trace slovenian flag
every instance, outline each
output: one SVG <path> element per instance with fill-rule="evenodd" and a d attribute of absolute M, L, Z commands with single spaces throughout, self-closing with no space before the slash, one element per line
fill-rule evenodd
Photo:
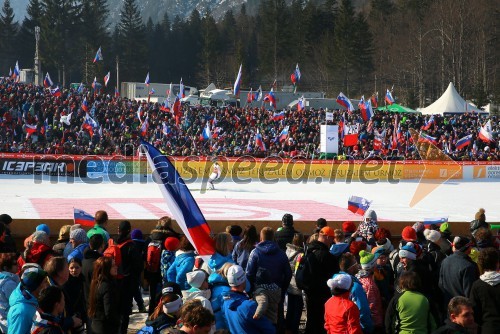
<path fill-rule="evenodd" d="M 389 90 L 388 88 L 386 92 L 385 100 L 387 104 L 392 105 L 392 104 L 396 102 L 395 101 L 390 91 Z"/>
<path fill-rule="evenodd" d="M 364 215 L 370 206 L 372 202 L 364 198 L 355 196 L 350 196 L 349 200 L 348 201 L 348 210 L 356 214 L 360 215 Z"/>
<path fill-rule="evenodd" d="M 427 130 L 433 125 L 435 121 L 434 120 L 434 115 L 430 115 L 432 116 L 430 117 L 422 128 L 423 130 Z"/>
<path fill-rule="evenodd" d="M 336 102 L 344 107 L 350 112 L 354 111 L 354 107 L 349 98 L 347 98 L 341 91 L 336 100 Z"/>
<path fill-rule="evenodd" d="M 427 229 L 431 227 L 429 226 L 433 224 L 439 226 L 444 223 L 448 222 L 448 217 L 434 217 L 430 218 L 424 218 L 424 227 Z"/>
<path fill-rule="evenodd" d="M 115 87 L 115 95 L 114 93 L 115 97 L 119 97 L 120 95 L 118 88 L 119 87 Z"/>
<path fill-rule="evenodd" d="M 169 209 L 177 223 L 189 241 L 194 247 L 198 254 L 208 260 L 208 257 L 215 253 L 214 243 L 211 237 L 211 231 L 200 209 L 184 181 L 180 176 L 171 162 L 149 143 L 141 141 L 142 146 L 146 151 L 146 155 L 150 166 L 153 171 L 153 178 L 158 185 Z"/>
<path fill-rule="evenodd" d="M 53 86 L 53 83 L 48 72 L 47 72 L 45 77 L 44 80 L 43 85 L 44 83 L 44 87 L 49 88 Z"/>
<path fill-rule="evenodd" d="M 60 97 L 62 94 L 59 88 L 60 87 L 55 87 L 54 89 L 50 89 L 51 95 L 56 97 Z"/>
<path fill-rule="evenodd" d="M 90 111 L 89 110 L 88 101 L 87 103 L 86 97 L 85 97 L 82 103 L 82 107 L 81 105 L 82 110 L 84 110 L 86 112 Z"/>
<path fill-rule="evenodd" d="M 264 102 L 268 102 L 275 110 L 276 107 L 276 100 L 275 95 L 273 91 L 273 89 L 272 87 L 270 91 L 264 98 Z"/>
<path fill-rule="evenodd" d="M 281 132 L 279 136 L 279 141 L 282 142 L 286 140 L 289 134 L 289 126 L 286 126 Z"/>
<path fill-rule="evenodd" d="M 301 96 L 303 97 L 299 98 L 297 106 L 297 111 L 301 112 L 301 111 L 305 110 L 305 99 L 303 95 Z"/>
<path fill-rule="evenodd" d="M 256 133 L 255 141 L 256 147 L 259 147 L 261 151 L 266 151 L 266 147 L 261 134 L 260 135 L 259 130 L 257 130 L 257 135 Z"/>
<path fill-rule="evenodd" d="M 470 145 L 472 141 L 472 134 L 469 135 L 464 137 L 458 140 L 455 145 L 457 150 L 460 150 Z"/>
<path fill-rule="evenodd" d="M 95 91 L 97 87 L 97 80 L 95 76 L 93 83 L 92 82 L 92 87 Z"/>
<path fill-rule="evenodd" d="M 373 116 L 374 115 L 371 102 L 370 99 L 369 99 L 364 102 L 364 107 L 365 108 L 361 109 L 361 115 L 362 117 L 365 122 L 369 121 Z"/>
<path fill-rule="evenodd" d="M 148 72 L 144 83 L 145 83 L 148 87 L 150 83 L 150 79 L 149 72 Z"/>
<path fill-rule="evenodd" d="M 284 111 L 282 111 L 278 113 L 274 112 L 273 115 L 273 120 L 275 121 L 279 121 L 284 119 L 285 118 L 285 114 Z"/>
<path fill-rule="evenodd" d="M 109 71 L 105 77 L 104 78 L 104 82 L 106 88 L 107 86 L 107 85 L 110 79 L 110 73 Z"/>
<path fill-rule="evenodd" d="M 419 137 L 418 142 L 426 142 L 430 143 L 434 145 L 437 145 L 437 138 L 431 136 L 421 132 Z"/>
<path fill-rule="evenodd" d="M 294 86 L 295 85 L 299 82 L 300 82 L 301 76 L 301 74 L 298 63 L 297 62 L 295 70 L 291 75 L 291 80 Z"/>
<path fill-rule="evenodd" d="M 98 61 L 102 61 L 103 59 L 101 48 L 100 46 L 96 53 L 95 57 L 93 61 L 95 64 Z"/>
<path fill-rule="evenodd" d="M 185 96 L 185 90 L 182 78 L 180 79 L 179 90 L 179 95 L 178 95 L 180 99 L 184 98 Z"/>
<path fill-rule="evenodd" d="M 95 223 L 94 218 L 91 214 L 88 213 L 83 210 L 74 208 L 74 224 L 80 224 L 81 226 L 88 227 L 94 227 Z"/>
<path fill-rule="evenodd" d="M 16 62 L 16 66 L 15 64 L 13 75 L 13 80 L 14 78 L 17 83 L 20 79 L 20 68 L 17 60 Z"/>
<path fill-rule="evenodd" d="M 240 65 L 239 71 L 237 75 L 236 81 L 235 81 L 233 89 L 233 93 L 235 96 L 239 96 L 240 92 L 241 81 L 242 69 L 242 65 Z"/>

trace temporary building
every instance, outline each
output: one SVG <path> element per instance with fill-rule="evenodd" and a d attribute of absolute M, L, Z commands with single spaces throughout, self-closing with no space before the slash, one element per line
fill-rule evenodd
<path fill-rule="evenodd" d="M 430 105 L 428 107 L 419 109 L 419 110 L 423 115 L 427 115 L 438 114 L 442 115 L 446 113 L 457 113 L 461 114 L 466 113 L 488 113 L 483 110 L 476 107 L 466 102 L 459 94 L 456 90 L 453 84 L 450 82 L 449 86 L 440 98 Z"/>

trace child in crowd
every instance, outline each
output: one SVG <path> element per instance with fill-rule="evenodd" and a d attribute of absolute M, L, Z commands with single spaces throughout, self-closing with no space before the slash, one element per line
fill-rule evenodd
<path fill-rule="evenodd" d="M 170 267 L 175 261 L 175 253 L 179 247 L 179 239 L 174 237 L 166 237 L 164 244 L 164 250 L 162 250 L 160 266 L 163 283 L 162 285 L 168 282 L 167 276 L 167 272 Z"/>
<path fill-rule="evenodd" d="M 258 319 L 265 315 L 275 326 L 277 324 L 278 318 L 278 307 L 281 297 L 281 288 L 277 284 L 273 283 L 270 275 L 267 269 L 261 267 L 257 270 L 255 285 L 254 298 L 258 305 L 253 318 Z"/>

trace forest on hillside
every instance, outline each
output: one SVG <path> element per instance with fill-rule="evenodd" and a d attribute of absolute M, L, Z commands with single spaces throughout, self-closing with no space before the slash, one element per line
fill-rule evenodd
<path fill-rule="evenodd" d="M 41 27 L 40 50 L 43 72 L 49 72 L 54 82 L 67 86 L 72 82 L 91 83 L 96 76 L 101 83 L 105 74 L 111 71 L 110 91 L 114 91 L 117 62 L 120 81 L 143 81 L 148 71 L 152 82 L 178 82 L 182 78 L 186 85 L 204 88 L 212 81 L 218 87 L 231 87 L 241 64 L 243 69 L 242 87 L 257 89 L 260 84 L 265 91 L 277 79 L 278 88 L 291 84 L 290 76 L 298 62 L 302 75 L 298 90 L 325 91 L 330 98 L 340 91 L 354 98 L 378 93 L 382 99 L 387 88 L 392 89 L 398 102 L 414 108 L 427 105 L 442 94 L 451 81 L 460 94 L 481 106 L 500 100 L 499 62 L 500 56 L 499 40 L 500 10 L 497 0 L 371 0 L 361 8 L 354 8 L 352 0 L 326 0 L 320 3 L 300 0 L 261 0 L 256 15 L 249 16 L 244 4 L 238 12 L 229 11 L 217 22 L 209 12 L 203 16 L 195 9 L 186 21 L 166 14 L 161 22 L 143 21 L 137 8 L 137 0 L 124 0 L 119 22 L 113 27 L 105 20 L 109 14 L 106 0 L 29 0 L 26 17 L 20 23 L 14 15 L 8 0 L 0 10 L 0 75 L 6 75 L 18 60 L 21 68 L 32 68 L 35 51 L 34 27 Z M 98 47 L 102 47 L 103 61 L 92 63 Z"/>

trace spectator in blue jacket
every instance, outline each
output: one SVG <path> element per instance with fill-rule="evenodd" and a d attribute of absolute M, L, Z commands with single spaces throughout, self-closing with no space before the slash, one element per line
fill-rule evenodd
<path fill-rule="evenodd" d="M 37 299 L 41 290 L 45 288 L 48 283 L 46 279 L 47 273 L 38 265 L 30 263 L 23 266 L 20 283 L 12 293 L 9 299 L 10 307 L 7 318 L 9 332 L 19 334 L 28 334 L 30 333 L 36 311 L 38 307 L 38 303 Z"/>
<path fill-rule="evenodd" d="M 350 253 L 346 253 L 341 256 L 339 264 L 340 270 L 338 274 L 333 275 L 333 277 L 339 274 L 349 274 L 351 277 L 353 282 L 352 287 L 350 291 L 350 299 L 357 305 L 360 312 L 360 320 L 362 329 L 364 334 L 372 333 L 374 328 L 368 301 L 367 297 L 362 285 L 359 281 L 355 276 L 359 270 L 360 266 L 357 262 L 355 256 Z"/>
<path fill-rule="evenodd" d="M 81 228 L 71 230 L 70 235 L 70 242 L 73 246 L 73 250 L 71 252 L 67 257 L 68 262 L 70 262 L 72 258 L 77 258 L 82 262 L 84 257 L 83 255 L 85 250 L 89 247 L 87 235 L 86 231 Z"/>
<path fill-rule="evenodd" d="M 276 332 L 276 329 L 268 319 L 264 317 L 255 320 L 253 317 L 257 308 L 257 303 L 253 300 L 249 300 L 246 294 L 244 293 L 246 284 L 246 278 L 244 270 L 239 265 L 233 265 L 228 270 L 227 276 L 229 285 L 231 286 L 231 290 L 226 294 L 224 295 L 223 310 L 229 329 L 231 333 L 262 334 L 271 334 Z"/>
<path fill-rule="evenodd" d="M 259 236 L 256 229 L 254 225 L 247 225 L 243 232 L 243 236 L 242 240 L 236 243 L 233 249 L 232 256 L 233 261 L 237 264 L 241 266 L 242 268 L 246 268 L 250 252 L 254 249 L 256 245 L 259 241 Z"/>
<path fill-rule="evenodd" d="M 182 237 L 180 242 L 179 249 L 176 253 L 176 257 L 173 263 L 167 271 L 167 281 L 172 282 L 179 284 L 182 290 L 188 290 L 192 287 L 187 283 L 186 274 L 193 270 L 195 259 L 194 248 L 186 237 Z"/>

